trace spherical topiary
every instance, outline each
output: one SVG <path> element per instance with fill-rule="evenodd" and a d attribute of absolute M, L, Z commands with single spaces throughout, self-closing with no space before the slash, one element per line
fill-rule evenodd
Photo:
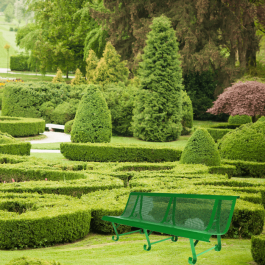
<path fill-rule="evenodd" d="M 180 162 L 184 164 L 204 164 L 208 166 L 216 166 L 220 165 L 220 161 L 221 161 L 217 148 L 213 139 L 206 129 L 202 128 L 198 128 L 192 135 L 189 139 L 185 148 L 181 156 Z"/>
<path fill-rule="evenodd" d="M 71 141 L 75 143 L 85 143 L 89 142 L 96 143 L 105 143 L 110 142 L 112 133 L 111 119 L 111 115 L 109 110 L 105 99 L 99 89 L 101 87 L 93 84 L 89 84 L 79 104 L 74 121 L 72 128 L 71 135 Z"/>
<path fill-rule="evenodd" d="M 183 115 L 181 123 L 183 128 L 182 129 L 181 135 L 187 135 L 191 133 L 193 125 L 193 109 L 191 100 L 186 91 L 182 91 L 182 113 Z"/>
<path fill-rule="evenodd" d="M 236 129 L 228 133 L 219 141 L 218 146 L 221 157 L 225 159 L 237 160 L 252 161 L 261 162 L 265 162 L 265 122 L 259 121 L 255 123 L 250 123 L 243 125 Z"/>
<path fill-rule="evenodd" d="M 21 258 L 17 258 L 13 259 L 7 263 L 5 264 L 8 265 L 60 265 L 61 263 L 53 261 L 47 261 L 36 258 L 24 257 L 19 257 Z"/>
<path fill-rule="evenodd" d="M 242 124 L 251 123 L 252 121 L 251 117 L 247 115 L 236 115 L 234 116 L 229 116 L 228 123 L 231 124 Z"/>

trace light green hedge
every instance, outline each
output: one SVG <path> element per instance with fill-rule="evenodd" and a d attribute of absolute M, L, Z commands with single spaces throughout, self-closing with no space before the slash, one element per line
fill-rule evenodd
<path fill-rule="evenodd" d="M 265 234 L 257 236 L 252 236 L 251 239 L 251 250 L 252 256 L 255 262 L 259 265 L 265 265 Z"/>
<path fill-rule="evenodd" d="M 93 175 L 89 175 L 87 179 L 74 180 L 64 181 L 34 181 L 26 182 L 4 183 L 0 183 L 0 192 L 23 193 L 25 192 L 30 193 L 48 194 L 52 194 L 67 195 L 75 197 L 80 197 L 85 194 L 99 190 L 102 190 L 118 188 L 123 188 L 124 186 L 123 181 L 118 178 L 107 176 Z"/>
<path fill-rule="evenodd" d="M 19 155 L 19 156 L 28 155 L 29 157 L 30 153 L 31 145 L 29 142 L 19 142 L 18 140 L 18 143 L 2 144 L 0 144 L 0 153 L 2 154 Z"/>
<path fill-rule="evenodd" d="M 23 248 L 32 247 L 30 248 L 49 246 L 58 243 L 62 243 L 71 242 L 82 238 L 88 234 L 90 229 L 91 212 L 89 208 L 78 199 L 66 196 L 52 195 L 42 195 L 25 193 L 21 194 L 13 193 L 0 193 L 0 249 L 6 249 Z"/>
<path fill-rule="evenodd" d="M 183 149 L 177 149 L 162 147 L 151 147 L 139 145 L 126 145 L 118 144 L 96 143 L 61 143 L 60 148 L 62 154 L 68 159 L 78 161 L 110 162 L 145 162 L 143 161 L 151 162 L 174 161 L 178 161 L 180 158 Z"/>
<path fill-rule="evenodd" d="M 15 137 L 22 137 L 27 136 L 38 135 L 39 133 L 43 133 L 45 129 L 45 121 L 41 119 L 28 118 L 16 117 L 1 116 L 0 119 L 0 130 L 1 132 L 5 132 Z"/>
<path fill-rule="evenodd" d="M 13 259 L 4 265 L 61 265 L 63 264 L 55 261 L 48 261 L 36 258 L 24 257 L 19 257 L 21 258 L 17 258 Z"/>
<path fill-rule="evenodd" d="M 229 178 L 232 178 L 230 177 L 235 176 L 237 171 L 236 170 L 236 166 L 232 165 L 221 165 L 219 166 L 213 166 L 209 167 L 208 173 L 209 172 L 211 174 L 227 174 Z"/>
<path fill-rule="evenodd" d="M 229 132 L 233 130 L 231 129 L 218 129 L 210 128 L 206 128 L 207 130 L 214 140 L 216 142 Z"/>

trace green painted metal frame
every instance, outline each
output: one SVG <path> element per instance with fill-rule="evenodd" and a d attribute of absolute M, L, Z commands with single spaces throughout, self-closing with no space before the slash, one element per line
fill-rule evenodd
<path fill-rule="evenodd" d="M 142 193 L 134 192 L 129 194 L 130 195 L 123 214 L 119 217 L 104 216 L 102 220 L 113 222 L 112 223 L 116 236 L 111 237 L 113 241 L 118 241 L 120 236 L 126 235 L 138 232 L 142 234 L 145 234 L 147 242 L 144 246 L 144 250 L 149 251 L 151 250 L 151 245 L 162 242 L 168 240 L 175 242 L 178 240 L 178 236 L 182 236 L 190 239 L 190 243 L 191 247 L 192 255 L 188 260 L 189 264 L 196 264 L 197 260 L 197 257 L 210 251 L 214 249 L 216 251 L 221 251 L 221 235 L 226 233 L 228 231 L 232 218 L 236 201 L 239 196 L 206 195 L 185 194 L 181 194 L 149 193 Z M 205 230 L 206 233 L 211 229 L 214 223 L 216 223 L 217 237 L 217 245 L 206 250 L 198 254 L 196 254 L 195 248 L 199 241 L 204 241 L 208 242 L 211 235 L 206 237 L 200 236 L 204 233 L 194 233 L 194 231 L 183 231 L 184 233 L 181 232 L 181 229 L 177 229 L 174 232 L 178 233 L 178 235 L 173 235 L 167 238 L 157 241 L 151 243 L 149 238 L 150 234 L 154 231 L 168 234 L 172 234 L 167 232 L 165 228 L 162 232 L 159 226 L 148 222 L 138 222 L 134 220 L 127 220 L 131 217 L 133 217 L 137 204 L 140 198 L 140 220 L 142 220 L 141 212 L 142 208 L 143 196 L 153 196 L 170 197 L 166 211 L 163 219 L 161 223 L 165 223 L 168 219 L 168 215 L 172 201 L 173 203 L 172 223 L 175 225 L 175 217 L 176 197 L 192 198 L 211 199 L 215 199 L 215 201 L 209 223 Z M 225 229 L 221 234 L 220 229 L 220 218 L 221 212 L 222 200 L 232 200 L 231 208 L 228 220 Z M 130 196 L 138 195 L 135 201 L 134 206 L 129 218 L 122 219 L 122 217 L 126 211 L 130 200 Z M 121 234 L 118 234 L 117 228 L 121 225 L 120 224 L 130 225 L 141 229 Z M 154 228 L 157 230 L 150 230 L 148 228 Z M 114 224 L 117 223 L 117 226 Z M 201 238 L 200 240 L 197 238 Z"/>

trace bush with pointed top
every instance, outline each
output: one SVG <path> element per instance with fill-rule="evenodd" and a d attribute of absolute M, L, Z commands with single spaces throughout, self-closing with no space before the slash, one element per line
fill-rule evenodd
<path fill-rule="evenodd" d="M 87 83 L 93 83 L 95 70 L 99 61 L 99 60 L 96 55 L 94 51 L 92 50 L 93 49 L 89 50 L 88 58 L 86 60 L 87 65 L 86 68 L 86 73 Z"/>
<path fill-rule="evenodd" d="M 64 82 L 62 75 L 62 72 L 58 67 L 57 72 L 52 81 L 54 83 L 59 83 Z"/>
<path fill-rule="evenodd" d="M 181 121 L 182 117 L 182 107 L 181 92 L 183 88 L 182 81 L 182 72 L 179 51 L 174 29 L 171 26 L 170 20 L 164 16 L 153 18 L 153 21 L 144 50 L 143 61 L 140 65 L 139 71 L 141 83 L 139 94 L 136 100 L 132 126 L 135 137 L 147 141 L 162 142 L 175 141 L 180 136 L 182 129 Z"/>
<path fill-rule="evenodd" d="M 100 84 L 103 85 L 109 83 L 116 83 L 120 81 L 125 82 L 127 81 L 129 73 L 129 70 L 126 66 L 127 62 L 125 61 L 120 61 L 120 55 L 118 54 L 113 46 L 110 42 L 107 42 L 103 55 L 103 56 L 98 63 L 94 73 L 95 74 L 94 79 L 94 83 Z"/>
<path fill-rule="evenodd" d="M 75 77 L 71 80 L 71 85 L 79 85 L 87 83 L 84 77 L 83 76 L 81 71 L 77 68 L 75 73 Z"/>
<path fill-rule="evenodd" d="M 230 116 L 228 120 L 228 123 L 231 124 L 243 124 L 250 123 L 252 122 L 252 118 L 250 116 L 246 115 L 236 115 L 234 116 Z"/>
<path fill-rule="evenodd" d="M 206 129 L 202 128 L 198 128 L 192 135 L 189 139 L 181 157 L 180 162 L 184 164 L 204 164 L 208 166 L 219 166 L 221 162 L 220 155 L 217 149 L 217 147 L 213 139 Z"/>
<path fill-rule="evenodd" d="M 90 84 L 84 94 L 79 104 L 72 128 L 71 135 L 71 141 L 75 143 L 85 143 L 89 142 L 94 143 L 106 143 L 110 142 L 112 133 L 111 120 L 111 115 L 107 105 L 106 101 L 101 92 L 98 85 Z"/>

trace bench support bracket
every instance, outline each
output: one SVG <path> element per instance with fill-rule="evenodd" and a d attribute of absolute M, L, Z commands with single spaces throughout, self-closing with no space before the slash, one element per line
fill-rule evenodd
<path fill-rule="evenodd" d="M 149 251 L 151 250 L 151 245 L 165 241 L 170 239 L 174 242 L 177 242 L 178 238 L 177 236 L 172 236 L 168 238 L 167 238 L 157 241 L 151 243 L 149 237 L 149 235 L 154 231 L 149 231 L 149 232 L 145 229 L 143 229 L 145 234 L 148 246 L 146 244 L 143 246 L 144 250 Z"/>
<path fill-rule="evenodd" d="M 141 229 L 134 231 L 129 232 L 121 234 L 118 234 L 117 228 L 121 225 L 119 223 L 116 227 L 115 225 L 116 224 L 112 222 L 112 223 L 114 230 L 114 231 L 116 235 L 116 239 L 115 236 L 112 236 L 112 240 L 117 241 L 119 240 L 119 237 L 124 235 L 140 232 L 141 234 L 143 233 L 142 230 L 143 229 Z"/>
<path fill-rule="evenodd" d="M 213 247 L 206 250 L 198 254 L 196 254 L 195 248 L 199 241 L 200 240 L 196 240 L 194 243 L 193 239 L 190 239 L 190 243 L 192 252 L 192 256 L 194 257 L 189 257 L 188 261 L 190 265 L 191 264 L 196 264 L 197 260 L 197 257 L 208 252 L 209 251 L 215 249 L 215 251 L 220 251 L 221 249 L 221 237 L 219 234 L 217 237 L 218 244 Z"/>

